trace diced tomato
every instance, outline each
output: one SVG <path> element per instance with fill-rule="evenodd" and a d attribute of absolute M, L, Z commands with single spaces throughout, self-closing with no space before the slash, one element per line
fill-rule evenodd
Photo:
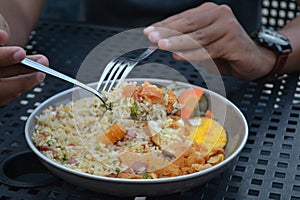
<path fill-rule="evenodd" d="M 44 145 L 40 147 L 40 151 L 52 151 L 54 150 L 50 147 L 46 145 Z"/>
<path fill-rule="evenodd" d="M 146 144 L 141 144 L 141 145 L 145 150 L 146 148 Z"/>

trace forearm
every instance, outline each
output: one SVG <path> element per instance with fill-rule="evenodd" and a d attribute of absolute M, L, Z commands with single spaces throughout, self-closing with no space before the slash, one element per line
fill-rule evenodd
<path fill-rule="evenodd" d="M 280 31 L 282 34 L 289 38 L 291 44 L 293 49 L 293 52 L 290 54 L 286 64 L 283 71 L 281 72 L 288 73 L 296 71 L 300 71 L 300 61 L 299 63 L 300 55 L 300 42 L 299 38 L 300 26 L 300 16 L 298 17 L 297 17 L 289 23 L 282 29 Z"/>
<path fill-rule="evenodd" d="M 28 37 L 30 33 L 34 27 L 39 18 L 42 8 L 45 2 L 44 0 L 0 0 L 0 13 L 6 21 L 9 27 L 9 36 L 8 45 L 18 45 L 23 46 L 27 43 Z M 4 24 L 3 22 L 0 24 Z"/>

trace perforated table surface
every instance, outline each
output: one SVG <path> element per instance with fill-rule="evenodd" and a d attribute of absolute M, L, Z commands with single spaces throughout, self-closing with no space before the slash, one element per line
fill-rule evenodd
<path fill-rule="evenodd" d="M 293 200 L 300 199 L 300 147 L 299 143 L 300 137 L 299 117 L 300 113 L 300 83 L 298 74 L 293 74 L 280 81 L 272 83 L 242 82 L 228 77 L 224 79 L 227 98 L 237 105 L 247 119 L 249 126 L 249 137 L 245 146 L 232 165 L 223 173 L 206 184 L 188 191 L 161 197 L 150 197 L 146 199 L 209 199 L 221 199 L 225 200 L 240 199 L 289 199 Z M 57 68 L 71 76 L 75 76 L 79 67 L 88 53 L 100 42 L 121 31 L 115 28 L 103 27 L 90 25 L 42 21 L 33 33 L 27 47 L 28 53 L 42 53 L 48 56 L 52 67 L 63 66 L 63 68 Z M 72 86 L 72 85 L 48 75 L 44 83 L 23 94 L 17 99 L 7 105 L 0 107 L 0 163 L 5 162 L 10 157 L 29 150 L 24 137 L 24 126 L 29 115 L 40 103 L 55 94 Z M 76 186 L 54 177 L 53 181 L 40 185 L 24 187 L 10 183 L 2 179 L 0 185 L 0 200 L 17 199 L 118 199 L 121 198 L 102 194 L 97 194 Z M 171 57 L 163 52 L 156 52 L 151 57 L 152 61 L 163 61 L 178 65 Z M 15 172 L 23 168 L 29 160 L 23 160 L 23 163 L 12 163 L 6 170 L 10 174 L 19 173 Z M 187 72 L 184 64 L 180 63 L 179 70 L 194 84 L 202 84 L 198 79 Z"/>

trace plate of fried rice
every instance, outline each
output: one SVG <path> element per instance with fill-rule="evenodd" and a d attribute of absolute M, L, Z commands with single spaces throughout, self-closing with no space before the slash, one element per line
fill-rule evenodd
<path fill-rule="evenodd" d="M 25 129 L 25 136 L 29 146 L 47 168 L 56 175 L 69 182 L 97 192 L 113 195 L 130 196 L 144 196 L 163 195 L 187 190 L 205 183 L 224 171 L 232 162 L 245 145 L 248 134 L 247 123 L 243 115 L 237 107 L 227 99 L 220 95 L 207 89 L 185 83 L 159 79 L 128 79 L 117 88 L 109 92 L 102 92 L 107 105 L 103 104 L 98 98 L 87 94 L 81 88 L 73 88 L 62 92 L 41 103 L 31 114 L 27 121 Z M 95 87 L 96 83 L 90 85 Z"/>

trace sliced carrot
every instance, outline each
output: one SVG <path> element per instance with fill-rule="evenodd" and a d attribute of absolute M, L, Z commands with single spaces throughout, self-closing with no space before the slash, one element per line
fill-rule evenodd
<path fill-rule="evenodd" d="M 182 118 L 187 119 L 191 116 L 194 110 L 200 99 L 204 93 L 204 91 L 203 89 L 198 87 L 193 87 L 195 88 L 189 88 L 182 92 L 178 98 L 178 102 L 184 106 L 178 113 Z"/>
<path fill-rule="evenodd" d="M 98 142 L 103 142 L 101 143 L 107 144 L 111 143 L 113 144 L 123 139 L 126 134 L 126 130 L 121 124 L 117 123 L 111 126 L 98 138 Z"/>

